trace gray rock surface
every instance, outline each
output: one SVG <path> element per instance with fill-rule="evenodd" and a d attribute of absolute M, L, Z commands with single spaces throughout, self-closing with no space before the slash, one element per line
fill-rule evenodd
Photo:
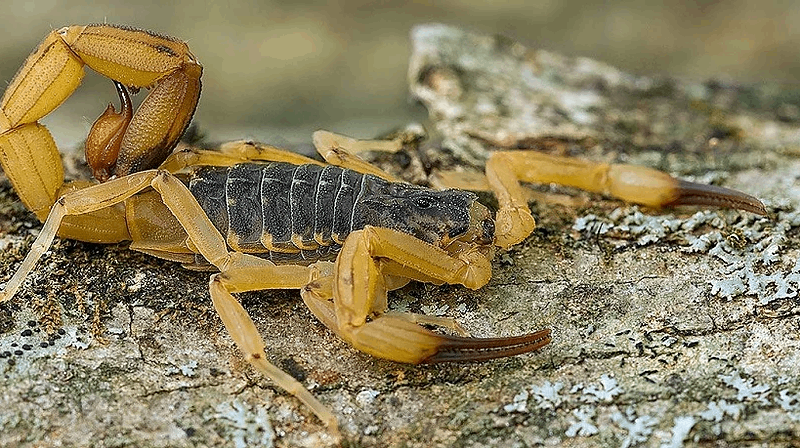
<path fill-rule="evenodd" d="M 538 228 L 528 240 L 495 259 L 493 280 L 481 291 L 413 284 L 392 295 L 391 308 L 458 318 L 475 336 L 514 335 L 545 327 L 553 328 L 554 343 L 537 353 L 482 364 L 410 366 L 381 361 L 356 352 L 315 321 L 294 292 L 251 293 L 240 297 L 264 335 L 272 361 L 298 378 L 339 416 L 346 442 L 352 446 L 593 446 L 792 445 L 800 436 L 800 340 L 800 300 L 798 151 L 798 92 L 766 86 L 743 87 L 710 82 L 702 85 L 631 76 L 594 60 L 567 58 L 496 37 L 476 35 L 438 24 L 415 28 L 409 75 L 411 91 L 430 111 L 433 140 L 394 156 L 376 155 L 376 163 L 411 180 L 425 181 L 433 168 L 479 170 L 487 153 L 495 148 L 533 148 L 559 154 L 652 166 L 686 178 L 744 190 L 763 199 L 772 213 L 768 219 L 739 212 L 695 209 L 649 210 L 557 186 L 535 186 Z M 12 302 L 0 306 L 0 355 L 0 401 L 0 446 L 324 446 L 334 443 L 324 428 L 299 402 L 251 371 L 234 347 L 207 299 L 207 275 L 117 247 L 58 240 Z M 0 184 L 0 280 L 12 274 L 41 226 L 22 206 L 5 177 Z"/>

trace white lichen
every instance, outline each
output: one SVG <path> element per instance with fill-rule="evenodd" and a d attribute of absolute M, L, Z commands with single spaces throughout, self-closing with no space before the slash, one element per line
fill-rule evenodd
<path fill-rule="evenodd" d="M 541 386 L 531 385 L 530 388 L 530 393 L 537 402 L 537 408 L 544 409 L 557 409 L 564 401 L 566 398 L 559 393 L 563 388 L 564 384 L 559 382 L 553 383 L 546 381 Z"/>
<path fill-rule="evenodd" d="M 684 446 L 684 442 L 687 438 L 692 428 L 693 428 L 697 421 L 693 416 L 679 416 L 674 418 L 674 422 L 672 430 L 671 429 L 672 436 L 670 440 L 661 444 L 661 448 L 680 448 Z"/>
<path fill-rule="evenodd" d="M 722 400 L 709 402 L 707 410 L 698 414 L 702 419 L 713 422 L 718 423 L 722 421 L 725 415 L 727 415 L 738 421 L 744 407 L 742 404 L 729 403 L 723 399 Z"/>
<path fill-rule="evenodd" d="M 181 374 L 188 377 L 192 377 L 196 375 L 196 369 L 198 366 L 198 362 L 195 360 L 191 360 L 183 365 L 179 366 Z"/>
<path fill-rule="evenodd" d="M 607 374 L 603 374 L 600 378 L 600 387 L 592 384 L 584 387 L 581 383 L 576 385 L 569 391 L 574 394 L 582 389 L 583 393 L 579 399 L 582 401 L 589 403 L 604 402 L 611 402 L 615 396 L 622 394 L 624 391 L 618 384 L 616 379 Z"/>
<path fill-rule="evenodd" d="M 173 364 L 166 367 L 165 369 L 165 373 L 167 376 L 180 374 L 187 377 L 192 377 L 196 375 L 196 369 L 199 363 L 195 360 L 191 360 L 186 363 L 182 365 L 177 365 Z"/>
<path fill-rule="evenodd" d="M 636 206 L 617 208 L 604 218 L 593 214 L 577 218 L 572 229 L 587 238 L 602 235 L 622 245 L 633 243 L 640 246 L 659 242 L 668 238 L 671 244 L 678 244 L 685 253 L 706 253 L 721 261 L 723 265 L 717 269 L 717 274 L 708 280 L 713 295 L 730 300 L 737 296 L 748 295 L 757 297 L 759 305 L 766 305 L 777 300 L 797 298 L 800 287 L 800 259 L 795 255 L 783 254 L 783 247 L 788 239 L 787 234 L 791 229 L 800 226 L 800 211 L 778 212 L 776 220 L 745 214 L 733 215 L 722 212 L 700 211 L 686 219 L 679 219 L 671 215 L 649 215 L 641 213 Z"/>
<path fill-rule="evenodd" d="M 548 409 L 553 410 L 559 407 L 565 401 L 565 397 L 559 393 L 563 389 L 564 384 L 559 382 L 553 383 L 546 381 L 540 386 L 534 385 L 529 386 L 529 389 L 523 389 L 519 394 L 515 395 L 511 403 L 507 404 L 503 407 L 504 411 L 510 413 L 514 412 L 519 413 L 523 413 L 528 412 L 527 406 L 529 398 L 536 399 L 536 407 L 539 409 Z"/>
<path fill-rule="evenodd" d="M 527 402 L 529 395 L 527 390 L 523 389 L 520 393 L 514 396 L 512 403 L 506 404 L 503 408 L 503 410 L 508 413 L 523 413 L 527 412 Z"/>
<path fill-rule="evenodd" d="M 230 430 L 231 441 L 236 448 L 244 448 L 252 446 L 269 447 L 274 447 L 275 434 L 264 406 L 257 406 L 253 409 L 239 399 L 232 402 L 222 403 L 215 408 L 216 413 L 213 417 L 220 422 Z"/>
<path fill-rule="evenodd" d="M 611 415 L 611 420 L 619 427 L 628 432 L 622 441 L 621 448 L 627 448 L 642 442 L 645 442 L 653 431 L 653 427 L 658 423 L 658 420 L 649 416 L 636 416 L 635 412 L 632 408 L 628 408 L 624 414 L 620 412 L 616 412 Z"/>
<path fill-rule="evenodd" d="M 593 424 L 591 420 L 595 417 L 596 410 L 594 407 L 585 406 L 578 409 L 572 410 L 572 414 L 577 418 L 577 421 L 573 421 L 564 434 L 569 437 L 574 437 L 578 435 L 580 436 L 587 437 L 598 433 L 599 431 L 598 427 Z"/>
<path fill-rule="evenodd" d="M 682 225 L 689 221 L 678 219 L 671 215 L 661 215 L 657 216 L 644 214 L 636 206 L 628 208 L 617 208 L 606 217 L 602 217 L 592 214 L 577 218 L 572 230 L 591 235 L 606 235 L 635 240 L 637 244 L 641 246 L 657 242 L 680 229 Z"/>
<path fill-rule="evenodd" d="M 73 326 L 74 327 L 66 327 L 66 338 L 67 342 L 66 347 L 70 347 L 78 349 L 83 350 L 87 349 L 90 345 L 88 341 L 83 337 L 78 336 L 78 328 Z"/>
<path fill-rule="evenodd" d="M 379 391 L 372 389 L 365 389 L 356 394 L 355 400 L 359 405 L 363 407 L 369 405 L 373 403 L 375 399 L 380 393 Z"/>
<path fill-rule="evenodd" d="M 594 214 L 590 214 L 585 216 L 577 218 L 572 228 L 575 230 L 584 234 L 593 235 L 603 235 L 608 233 L 609 229 L 613 228 L 613 223 Z"/>
<path fill-rule="evenodd" d="M 423 314 L 433 316 L 445 316 L 449 309 L 449 305 L 445 304 L 438 305 L 434 304 L 426 304 L 421 306 L 421 310 Z"/>
<path fill-rule="evenodd" d="M 795 394 L 791 394 L 787 388 L 779 391 L 778 397 L 775 401 L 787 414 L 790 419 L 796 422 L 800 422 L 800 393 Z"/>
<path fill-rule="evenodd" d="M 729 375 L 720 375 L 717 377 L 727 385 L 737 390 L 737 401 L 757 401 L 763 404 L 767 404 L 768 402 L 766 398 L 770 389 L 770 385 L 762 385 L 756 384 L 754 379 L 742 379 L 738 371 L 737 371 Z"/>

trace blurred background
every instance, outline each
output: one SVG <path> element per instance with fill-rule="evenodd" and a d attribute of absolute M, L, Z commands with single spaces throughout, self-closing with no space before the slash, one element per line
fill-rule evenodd
<path fill-rule="evenodd" d="M 119 0 L 89 4 L 55 0 L 6 0 L 2 8 L 2 38 L 0 42 L 0 78 L 7 84 L 32 49 L 49 31 L 66 25 L 102 22 L 125 24 L 168 34 L 186 40 L 204 67 L 203 92 L 195 120 L 211 140 L 249 138 L 276 143 L 308 142 L 312 131 L 321 128 L 365 138 L 425 117 L 425 111 L 408 100 L 406 74 L 410 46 L 407 34 L 413 25 L 428 22 L 443 22 L 487 33 L 501 33 L 531 47 L 598 59 L 635 74 L 678 77 L 698 81 L 709 79 L 746 83 L 773 82 L 796 84 L 800 79 L 800 2 L 730 0 L 726 2 L 678 0 L 666 3 L 643 0 L 604 1 L 590 0 L 503 1 L 449 0 L 423 2 L 385 1 L 219 1 L 141 1 Z M 116 96 L 112 84 L 95 75 L 87 76 L 83 87 L 64 106 L 45 120 L 62 148 L 73 146 L 84 138 L 92 122 Z"/>

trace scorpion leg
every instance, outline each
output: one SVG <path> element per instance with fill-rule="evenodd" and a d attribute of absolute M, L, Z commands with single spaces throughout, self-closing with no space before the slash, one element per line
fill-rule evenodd
<path fill-rule="evenodd" d="M 138 192 L 148 187 L 156 176 L 156 170 L 137 173 L 105 183 L 68 193 L 57 200 L 52 206 L 42 229 L 22 263 L 0 294 L 0 302 L 8 300 L 14 295 L 24 280 L 34 267 L 36 263 L 51 245 L 65 217 L 70 216 L 87 214 L 119 204 Z"/>
<path fill-rule="evenodd" d="M 266 358 L 263 340 L 246 312 L 230 293 L 234 291 L 274 288 L 300 288 L 307 283 L 310 276 L 309 268 L 300 266 L 277 266 L 266 260 L 237 252 L 228 252 L 224 240 L 185 185 L 166 171 L 149 170 L 132 174 L 66 194 L 54 203 L 41 231 L 23 262 L 0 294 L 0 302 L 10 299 L 44 253 L 51 245 L 65 216 L 82 215 L 120 204 L 135 194 L 150 187 L 159 192 L 164 203 L 180 223 L 200 253 L 221 272 L 211 277 L 210 291 L 213 302 L 231 336 L 246 356 L 251 365 L 308 406 L 338 436 L 337 422 L 333 414 L 297 381 L 270 363 Z"/>
<path fill-rule="evenodd" d="M 478 192 L 492 192 L 492 189 L 485 174 L 473 171 L 448 171 L 434 170 L 429 177 L 431 187 L 439 190 L 452 189 L 468 190 Z M 550 193 L 541 192 L 527 188 L 524 190 L 527 197 L 527 202 L 534 202 L 560 205 L 573 208 L 584 206 L 588 203 L 588 200 L 564 194 Z"/>
<path fill-rule="evenodd" d="M 231 294 L 230 289 L 243 288 L 232 281 L 227 272 L 212 275 L 209 288 L 214 305 L 228 331 L 240 350 L 245 354 L 245 359 L 258 371 L 274 382 L 280 387 L 298 399 L 312 410 L 317 417 L 330 429 L 334 436 L 338 438 L 338 423 L 336 418 L 325 405 L 320 402 L 298 381 L 268 361 L 266 357 L 264 341 L 254 323 L 247 312 Z M 298 268 L 294 266 L 271 266 L 265 265 L 257 268 L 257 277 L 251 277 L 251 281 L 260 278 L 267 278 L 278 279 L 285 274 L 282 267 Z M 299 280 L 301 285 L 307 282 L 307 276 L 292 277 Z M 267 289 L 273 285 L 261 284 L 256 289 Z M 275 288 L 283 289 L 287 287 L 283 285 L 287 276 Z"/>
<path fill-rule="evenodd" d="M 257 370 L 309 407 L 338 439 L 338 424 L 335 416 L 300 383 L 267 360 L 264 342 L 251 318 L 238 301 L 232 296 L 231 292 L 267 289 L 298 289 L 307 283 L 310 275 L 310 268 L 296 265 L 277 266 L 267 260 L 238 252 L 229 252 L 222 236 L 213 225 L 187 187 L 173 176 L 164 171 L 152 181 L 152 187 L 161 194 L 164 202 L 180 223 L 199 252 L 221 272 L 211 276 L 209 286 L 212 301 L 226 328 L 248 362 Z"/>
<path fill-rule="evenodd" d="M 333 296 L 333 264 L 329 262 L 318 262 L 312 265 L 313 269 L 310 282 L 301 289 L 301 295 L 307 306 L 317 318 L 335 333 L 339 335 L 339 327 L 337 323 L 335 309 L 332 302 Z M 470 337 L 469 333 L 456 319 L 415 313 L 387 311 L 386 315 L 403 319 L 416 324 L 430 325 L 449 329 L 464 337 Z M 394 276 L 386 276 L 387 290 L 399 289 L 407 284 L 411 279 Z M 385 297 L 377 297 L 372 307 L 374 313 L 382 313 L 386 308 Z M 319 265 L 331 265 L 322 274 L 318 268 Z"/>
<path fill-rule="evenodd" d="M 219 151 L 213 150 L 205 150 L 188 147 L 174 152 L 164 161 L 160 168 L 172 173 L 176 173 L 188 167 L 199 166 L 232 166 L 239 163 L 256 161 L 269 162 L 284 162 L 297 165 L 308 164 L 324 165 L 322 162 L 285 150 L 268 145 L 246 141 L 239 141 L 222 144 Z"/>
<path fill-rule="evenodd" d="M 223 144 L 219 151 L 184 148 L 171 154 L 165 161 L 160 168 L 175 174 L 185 168 L 199 165 L 212 166 L 231 166 L 238 163 L 254 161 L 283 162 L 299 165 L 308 164 L 325 165 L 318 161 L 290 151 L 263 144 L 243 140 Z M 395 152 L 402 149 L 402 143 L 398 140 L 358 140 L 325 131 L 316 131 L 313 138 L 315 146 L 322 157 L 330 164 L 367 174 L 371 174 L 397 183 L 402 181 L 350 153 L 372 150 L 378 151 Z"/>
<path fill-rule="evenodd" d="M 485 360 L 533 351 L 550 342 L 549 329 L 518 337 L 500 338 L 466 338 L 437 334 L 418 325 L 415 316 L 400 316 L 396 313 L 384 313 L 387 288 L 384 271 L 399 272 L 390 265 L 400 265 L 409 278 L 426 280 L 433 279 L 438 283 L 461 284 L 475 290 L 489 281 L 490 265 L 484 254 L 472 249 L 453 255 L 406 234 L 389 229 L 368 227 L 349 235 L 336 262 L 333 276 L 312 283 L 303 290 L 304 299 L 313 313 L 345 340 L 361 351 L 375 356 L 400 362 L 412 363 Z"/>
<path fill-rule="evenodd" d="M 430 175 L 429 180 L 432 187 L 440 190 L 451 189 L 456 189 L 474 191 L 480 191 L 491 192 L 492 188 L 488 181 L 485 174 L 473 171 L 446 171 L 436 170 Z"/>
<path fill-rule="evenodd" d="M 329 164 L 349 169 L 366 174 L 371 174 L 392 182 L 405 182 L 396 177 L 365 161 L 353 153 L 371 151 L 396 152 L 402 149 L 402 142 L 398 140 L 359 140 L 327 131 L 320 130 L 313 133 L 312 140 L 315 147 L 319 153 Z"/>

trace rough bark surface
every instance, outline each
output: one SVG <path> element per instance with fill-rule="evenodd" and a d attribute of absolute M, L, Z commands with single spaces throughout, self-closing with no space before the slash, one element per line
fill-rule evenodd
<path fill-rule="evenodd" d="M 356 352 L 316 322 L 293 291 L 244 294 L 241 299 L 263 333 L 272 361 L 298 378 L 338 415 L 349 446 L 601 446 L 743 445 L 758 442 L 789 446 L 800 437 L 800 340 L 799 186 L 800 94 L 777 87 L 684 83 L 631 76 L 592 59 L 563 57 L 498 37 L 476 35 L 440 24 L 416 27 L 409 73 L 411 92 L 430 110 L 432 141 L 393 156 L 378 156 L 378 164 L 411 180 L 423 183 L 434 168 L 481 170 L 486 153 L 497 148 L 528 148 L 604 161 L 643 164 L 686 178 L 744 190 L 763 199 L 772 214 L 768 219 L 734 211 L 646 210 L 606 198 L 553 186 L 535 186 L 537 229 L 526 242 L 495 258 L 493 280 L 480 291 L 415 284 L 392 295 L 391 308 L 455 317 L 476 336 L 514 335 L 549 326 L 555 341 L 540 352 L 481 364 L 409 366 L 378 360 Z M 234 347 L 207 299 L 207 275 L 117 247 L 58 240 L 12 302 L 0 308 L 0 446 L 322 446 L 333 443 L 323 426 L 296 400 L 251 371 Z M 27 251 L 41 224 L 23 208 L 4 176 L 0 185 L 0 272 L 7 279 Z"/>

